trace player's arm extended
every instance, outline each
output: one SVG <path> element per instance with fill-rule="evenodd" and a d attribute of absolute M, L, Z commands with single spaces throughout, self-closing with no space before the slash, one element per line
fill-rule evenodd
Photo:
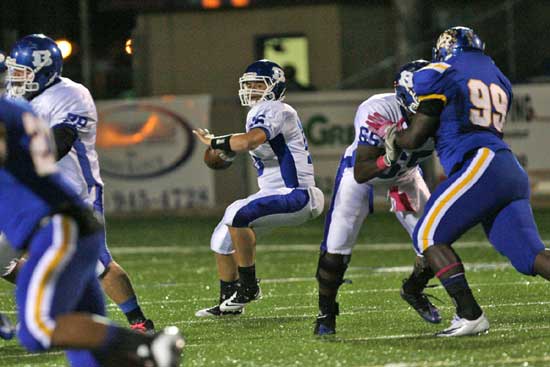
<path fill-rule="evenodd" d="M 231 139 L 229 140 L 231 151 L 236 152 L 244 152 L 256 149 L 257 147 L 266 142 L 267 136 L 264 130 L 260 128 L 252 128 L 249 132 L 242 134 L 237 134 L 231 135 Z"/>
<path fill-rule="evenodd" d="M 55 141 L 56 149 L 56 157 L 58 161 L 65 156 L 71 149 L 74 143 L 77 138 L 78 134 L 74 126 L 66 124 L 59 124 L 52 127 L 52 134 Z"/>
<path fill-rule="evenodd" d="M 357 147 L 354 166 L 354 177 L 357 183 L 363 183 L 377 176 L 381 171 L 380 166 L 376 163 L 379 157 L 384 154 L 384 149 L 377 147 L 365 145 L 358 145 Z"/>
<path fill-rule="evenodd" d="M 419 106 L 416 114 L 413 115 L 410 123 L 407 129 L 396 132 L 396 143 L 400 148 L 407 149 L 416 149 L 422 146 L 429 137 L 434 137 L 439 125 L 440 119 L 440 115 L 444 107 L 443 101 L 434 99 L 435 100 L 430 100 L 422 101 Z"/>
<path fill-rule="evenodd" d="M 266 132 L 260 128 L 252 128 L 249 132 L 241 134 L 235 134 L 220 136 L 214 136 L 207 131 L 208 130 L 198 129 L 194 130 L 193 132 L 199 139 L 203 143 L 210 146 L 215 149 L 220 149 L 229 152 L 236 152 L 234 153 L 244 152 L 256 149 L 257 147 L 266 142 L 267 138 Z"/>

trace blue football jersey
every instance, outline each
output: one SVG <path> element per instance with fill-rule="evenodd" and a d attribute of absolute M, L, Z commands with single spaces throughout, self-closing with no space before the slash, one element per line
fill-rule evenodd
<path fill-rule="evenodd" d="M 84 202 L 68 186 L 57 171 L 55 161 L 53 145 L 47 125 L 36 117 L 27 102 L 15 102 L 0 98 L 0 159 L 2 163 L 0 170 L 0 230 L 5 233 L 11 244 L 17 248 L 22 248 L 39 223 L 41 219 L 70 205 L 85 206 Z"/>
<path fill-rule="evenodd" d="M 506 116 L 512 102 L 512 88 L 509 81 L 494 63 L 490 57 L 478 51 L 468 51 L 452 57 L 445 62 L 432 63 L 414 73 L 413 78 L 414 90 L 420 102 L 425 100 L 436 99 L 442 100 L 445 106 L 440 117 L 440 124 L 436 134 L 436 150 L 445 172 L 448 176 L 456 165 L 462 162 L 466 153 L 480 147 L 486 147 L 495 152 L 502 149 L 511 149 L 502 139 Z"/>

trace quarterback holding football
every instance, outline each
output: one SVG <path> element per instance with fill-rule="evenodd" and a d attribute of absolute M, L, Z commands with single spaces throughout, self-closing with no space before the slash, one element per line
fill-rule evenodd
<path fill-rule="evenodd" d="M 216 136 L 201 128 L 194 131 L 200 141 L 213 149 L 223 152 L 222 159 L 228 159 L 236 153 L 249 152 L 257 171 L 259 191 L 228 206 L 222 219 L 213 232 L 210 245 L 215 254 L 220 283 L 220 301 L 212 307 L 199 310 L 195 316 L 204 317 L 241 314 L 245 305 L 262 297 L 255 270 L 256 237 L 270 228 L 289 225 L 299 225 L 319 215 L 323 211 L 324 199 L 322 192 L 315 186 L 313 165 L 304 133 L 297 112 L 290 106 L 282 102 L 285 95 L 285 77 L 281 66 L 268 60 L 260 60 L 250 64 L 239 80 L 240 87 L 239 96 L 242 105 L 250 107 L 246 120 L 246 133 Z M 214 157 L 204 159 L 209 165 L 214 164 Z"/>

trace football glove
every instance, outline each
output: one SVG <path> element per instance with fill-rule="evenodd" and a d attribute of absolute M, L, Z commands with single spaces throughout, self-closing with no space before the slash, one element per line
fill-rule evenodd
<path fill-rule="evenodd" d="M 389 167 L 394 164 L 398 160 L 400 155 L 401 155 L 402 149 L 396 146 L 396 141 L 397 125 L 393 125 L 388 127 L 386 131 L 385 144 L 385 148 L 384 163 Z"/>

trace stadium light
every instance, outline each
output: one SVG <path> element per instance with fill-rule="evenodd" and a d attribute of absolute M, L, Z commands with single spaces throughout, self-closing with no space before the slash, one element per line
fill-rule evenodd
<path fill-rule="evenodd" d="M 246 7 L 250 5 L 250 0 L 231 0 L 231 5 L 234 7 Z"/>
<path fill-rule="evenodd" d="M 60 39 L 55 41 L 61 52 L 63 60 L 69 57 L 72 53 L 73 47 L 71 42 L 65 39 Z"/>
<path fill-rule="evenodd" d="M 203 8 L 209 9 L 213 9 L 221 7 L 221 0 L 202 0 L 202 2 L 201 3 Z"/>
<path fill-rule="evenodd" d="M 127 39 L 125 45 L 125 51 L 128 55 L 132 55 L 133 54 L 133 50 L 132 39 L 130 38 L 131 39 Z"/>

